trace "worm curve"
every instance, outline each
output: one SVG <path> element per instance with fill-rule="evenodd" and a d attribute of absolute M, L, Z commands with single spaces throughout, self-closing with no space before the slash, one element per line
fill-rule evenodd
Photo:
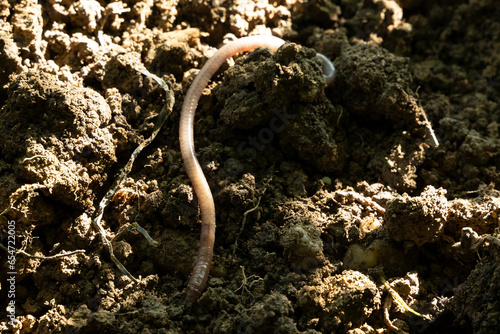
<path fill-rule="evenodd" d="M 286 42 L 278 37 L 270 36 L 250 36 L 233 41 L 225 45 L 214 54 L 204 65 L 188 90 L 183 104 L 180 118 L 179 135 L 181 153 L 186 171 L 197 196 L 200 207 L 202 223 L 199 250 L 196 258 L 195 265 L 188 284 L 185 300 L 186 304 L 192 305 L 197 301 L 204 289 L 207 282 L 213 256 L 213 250 L 215 239 L 216 218 L 214 201 L 210 188 L 195 154 L 193 129 L 196 109 L 201 95 L 211 78 L 222 64 L 229 58 L 238 53 L 252 50 L 258 47 L 266 47 L 275 51 Z M 323 64 L 323 72 L 328 85 L 334 80 L 335 70 L 333 64 L 324 55 L 317 53 Z"/>

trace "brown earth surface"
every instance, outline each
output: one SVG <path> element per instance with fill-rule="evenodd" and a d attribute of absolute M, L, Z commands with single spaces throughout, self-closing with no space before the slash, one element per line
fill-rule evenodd
<path fill-rule="evenodd" d="M 0 241 L 1 333 L 424 333 L 498 333 L 500 326 L 500 139 L 500 6 L 496 0 L 221 1 L 193 0 L 68 1 L 0 0 Z M 181 160 L 178 136 L 179 115 L 186 91 L 199 69 L 226 40 L 257 34 L 272 34 L 289 41 L 275 53 L 261 48 L 242 55 L 219 70 L 200 100 L 195 125 L 196 151 L 216 200 L 217 226 L 213 265 L 206 289 L 195 306 L 184 306 L 185 290 L 197 251 L 200 230 L 198 204 Z M 135 282 L 115 265 L 94 224 L 101 201 L 136 148 L 151 135 L 168 95 L 155 80 L 138 72 L 141 65 L 164 80 L 175 95 L 175 106 L 155 140 L 138 155 L 134 166 L 105 209 L 100 222 L 118 260 L 139 281 Z M 326 87 L 314 49 L 333 60 L 336 70 L 334 85 Z M 145 229 L 156 243 L 150 243 L 133 228 L 135 223 Z M 404 303 L 422 316 L 405 311 Z"/>

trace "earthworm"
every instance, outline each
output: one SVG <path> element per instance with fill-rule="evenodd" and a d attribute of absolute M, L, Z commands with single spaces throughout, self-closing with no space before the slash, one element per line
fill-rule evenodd
<path fill-rule="evenodd" d="M 208 60 L 194 80 L 187 93 L 183 104 L 180 118 L 179 135 L 181 153 L 186 171 L 197 196 L 200 207 L 202 223 L 199 249 L 196 259 L 195 265 L 188 284 L 185 300 L 187 304 L 192 305 L 197 301 L 205 287 L 208 277 L 212 261 L 215 238 L 215 207 L 213 197 L 207 181 L 195 154 L 193 130 L 195 114 L 199 99 L 211 78 L 223 63 L 229 58 L 238 53 L 252 50 L 258 47 L 266 47 L 275 51 L 286 42 L 278 37 L 270 36 L 250 36 L 233 41 L 225 45 Z M 333 81 L 335 70 L 332 63 L 323 55 L 318 54 L 322 60 L 325 79 L 328 84 Z"/>

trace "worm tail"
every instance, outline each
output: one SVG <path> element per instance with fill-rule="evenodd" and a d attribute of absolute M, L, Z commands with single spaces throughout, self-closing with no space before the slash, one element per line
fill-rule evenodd
<path fill-rule="evenodd" d="M 196 264 L 191 274 L 185 298 L 185 302 L 190 305 L 194 304 L 198 299 L 206 286 L 213 256 L 213 249 L 215 238 L 215 216 L 212 217 L 211 221 L 202 223 L 202 228 L 200 240 L 200 248 L 196 260 Z"/>

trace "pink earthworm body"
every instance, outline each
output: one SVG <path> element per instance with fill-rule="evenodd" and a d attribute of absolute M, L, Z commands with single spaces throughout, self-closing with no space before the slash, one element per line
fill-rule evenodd
<path fill-rule="evenodd" d="M 199 99 L 211 78 L 221 65 L 229 58 L 238 53 L 252 50 L 258 47 L 265 47 L 275 51 L 286 42 L 282 39 L 272 36 L 250 36 L 233 41 L 225 45 L 210 58 L 202 68 L 187 92 L 181 111 L 179 131 L 180 147 L 185 168 L 197 196 L 201 211 L 202 224 L 199 250 L 196 259 L 195 265 L 188 284 L 185 300 L 187 304 L 192 305 L 197 301 L 205 287 L 208 277 L 212 261 L 215 238 L 216 218 L 214 201 L 210 188 L 195 154 L 193 130 L 195 114 Z M 323 63 L 323 72 L 328 85 L 333 81 L 335 71 L 333 65 L 325 56 L 318 53 Z"/>

